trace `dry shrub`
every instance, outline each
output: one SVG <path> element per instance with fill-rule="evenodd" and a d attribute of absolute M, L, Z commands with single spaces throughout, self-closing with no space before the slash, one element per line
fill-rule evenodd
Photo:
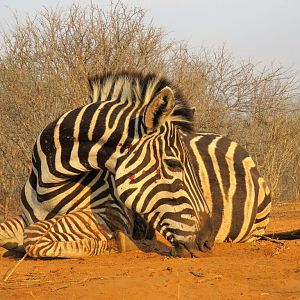
<path fill-rule="evenodd" d="M 57 8 L 53 10 L 46 9 L 22 22 L 17 19 L 11 29 L 2 33 L 2 42 L 0 62 L 0 140 L 0 210 L 6 213 L 15 213 L 19 208 L 19 192 L 29 172 L 31 151 L 36 136 L 45 125 L 65 111 L 87 103 L 87 79 L 88 75 L 106 71 L 131 70 L 155 72 L 165 74 L 181 88 L 185 96 L 197 109 L 196 126 L 202 130 L 219 132 L 237 140 L 251 152 L 271 186 L 274 196 L 278 198 L 299 196 L 300 177 L 299 173 L 299 127 L 300 121 L 299 104 L 296 100 L 294 74 L 281 68 L 265 68 L 259 71 L 251 62 L 236 63 L 223 48 L 216 51 L 202 49 L 197 55 L 190 52 L 187 45 L 168 40 L 164 32 L 145 20 L 145 13 L 143 9 L 128 7 L 118 2 L 106 10 L 92 4 L 85 9 L 75 4 L 66 9 Z"/>
<path fill-rule="evenodd" d="M 299 199 L 300 179 L 300 112 L 299 89 L 296 75 L 293 71 L 272 65 L 263 67 L 254 64 L 250 61 L 235 62 L 233 58 L 222 48 L 216 51 L 209 51 L 205 48 L 197 55 L 190 54 L 185 48 L 177 51 L 172 59 L 174 71 L 178 85 L 182 88 L 184 94 L 197 109 L 196 127 L 204 131 L 221 133 L 237 141 L 249 151 L 258 165 L 261 172 L 269 184 L 274 199 Z"/>

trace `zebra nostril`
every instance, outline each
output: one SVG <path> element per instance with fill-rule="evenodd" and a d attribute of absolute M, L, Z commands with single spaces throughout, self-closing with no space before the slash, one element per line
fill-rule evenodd
<path fill-rule="evenodd" d="M 202 215 L 202 222 L 201 226 L 202 226 L 201 230 L 197 233 L 196 242 L 197 245 L 200 251 L 205 252 L 211 250 L 214 244 L 214 233 L 211 219 L 209 215 L 204 213 Z"/>
<path fill-rule="evenodd" d="M 205 242 L 204 245 L 208 250 L 211 250 L 214 244 L 211 240 L 209 240 Z"/>
<path fill-rule="evenodd" d="M 202 251 L 204 252 L 209 251 L 213 248 L 214 244 L 213 240 L 212 239 L 208 239 L 210 240 L 205 241 L 203 245 L 203 249 Z"/>
<path fill-rule="evenodd" d="M 207 252 L 211 250 L 213 245 L 211 243 L 208 239 L 207 241 L 206 241 L 202 243 L 198 244 L 199 250 L 203 252 Z"/>

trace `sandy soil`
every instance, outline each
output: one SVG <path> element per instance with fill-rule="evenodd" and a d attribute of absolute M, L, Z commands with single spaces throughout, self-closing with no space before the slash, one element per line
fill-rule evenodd
<path fill-rule="evenodd" d="M 266 241 L 261 241 L 251 244 L 217 244 L 211 253 L 205 254 L 200 258 L 183 259 L 164 256 L 167 252 L 166 246 L 159 244 L 148 246 L 153 250 L 148 253 L 140 251 L 81 259 L 39 260 L 26 259 L 19 266 L 7 282 L 0 281 L 0 299 L 123 299 L 270 299 L 300 299 L 300 240 L 284 241 L 284 246 Z M 300 229 L 300 204 L 279 205 L 273 209 L 269 232 L 275 232 Z M 0 257 L 0 278 L 17 263 L 17 258 Z"/>

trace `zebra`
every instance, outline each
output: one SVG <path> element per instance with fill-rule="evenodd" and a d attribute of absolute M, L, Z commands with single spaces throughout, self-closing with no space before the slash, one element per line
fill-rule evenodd
<path fill-rule="evenodd" d="M 235 142 L 223 136 L 212 133 L 197 132 L 193 133 L 185 134 L 185 142 L 188 147 L 194 162 L 194 167 L 197 171 L 205 199 L 209 206 L 212 216 L 215 242 L 219 243 L 228 241 L 235 242 L 250 242 L 264 235 L 265 229 L 269 221 L 269 216 L 271 205 L 270 191 L 264 180 L 259 174 L 252 159 L 246 151 Z M 110 219 L 111 225 L 107 226 L 114 232 L 113 223 L 120 219 L 125 220 L 123 224 L 117 227 L 132 237 L 154 239 L 154 231 L 147 232 L 153 225 L 146 226 L 143 220 L 133 215 L 117 197 L 114 178 L 109 172 L 100 170 L 101 174 L 97 179 L 98 186 L 102 181 L 101 190 L 105 193 L 100 195 L 100 199 L 105 200 L 102 206 L 106 205 L 106 210 L 102 217 L 107 219 L 110 216 L 108 212 L 116 206 L 119 210 L 111 215 L 115 218 Z M 137 248 L 132 244 L 129 244 L 129 249 Z M 134 232 L 139 225 L 141 232 Z M 112 201 L 107 201 L 107 196 L 111 197 Z M 109 181 L 101 179 L 102 175 L 104 179 L 109 177 Z M 78 203 L 82 206 L 77 209 L 82 209 L 84 204 Z M 19 221 L 14 227 L 20 226 Z M 133 226 L 135 220 L 136 227 Z M 78 251 L 75 252 L 79 255 Z"/>
<path fill-rule="evenodd" d="M 114 234 L 121 231 L 130 237 L 133 230 L 133 222 L 129 212 L 122 205 L 142 216 L 146 221 L 163 235 L 173 245 L 173 254 L 180 256 L 197 256 L 199 251 L 206 251 L 212 248 L 214 242 L 212 225 L 209 208 L 204 198 L 201 187 L 193 168 L 189 153 L 183 139 L 183 134 L 192 131 L 192 117 L 189 109 L 179 92 L 164 78 L 151 74 L 130 73 L 123 72 L 116 74 L 107 74 L 90 78 L 91 96 L 91 103 L 66 113 L 47 126 L 38 137 L 35 143 L 32 156 L 32 171 L 21 193 L 22 213 L 13 223 L 16 230 L 8 230 L 12 223 L 1 224 L 0 245 L 5 246 L 24 247 L 29 255 L 35 257 L 78 257 L 103 253 L 120 251 L 122 239 Z M 111 213 L 111 204 L 107 199 L 100 196 L 102 184 L 109 179 L 106 190 L 108 199 L 114 199 L 115 213 Z M 146 162 L 147 166 L 139 165 L 140 161 Z M 118 227 L 113 223 L 118 220 Z M 138 160 L 132 160 L 132 156 Z"/>
<path fill-rule="evenodd" d="M 270 190 L 265 181 L 260 175 L 254 162 L 247 151 L 235 142 L 223 136 L 214 133 L 196 132 L 186 132 L 182 134 L 183 145 L 192 165 L 185 169 L 185 173 L 192 169 L 197 178 L 192 177 L 192 174 L 188 174 L 188 178 L 192 178 L 195 182 L 199 182 L 207 205 L 211 213 L 213 232 L 213 238 L 216 243 L 225 242 L 251 242 L 262 237 L 269 222 L 269 217 L 271 206 Z M 153 185 L 157 181 L 146 174 L 147 170 L 152 168 L 153 158 L 155 154 L 155 148 L 148 158 L 143 153 L 144 146 L 140 143 L 130 155 L 121 159 L 123 165 L 120 169 L 120 173 L 116 175 L 116 184 L 120 200 L 133 210 L 138 212 L 150 226 L 165 235 L 163 225 L 161 229 L 160 220 L 155 218 L 153 206 Z M 170 161 L 169 165 L 176 171 L 180 172 L 181 165 L 176 161 Z M 169 201 L 157 193 L 158 201 L 166 203 Z M 143 191 L 138 186 L 143 179 Z M 128 172 L 127 169 L 130 165 L 136 167 Z M 158 172 L 157 177 L 168 175 Z M 171 209 L 167 214 L 172 215 Z M 151 150 L 152 146 L 147 145 Z"/>

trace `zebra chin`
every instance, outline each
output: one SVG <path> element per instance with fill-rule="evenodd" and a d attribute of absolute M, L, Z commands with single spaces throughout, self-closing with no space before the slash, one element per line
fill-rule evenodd
<path fill-rule="evenodd" d="M 199 257 L 205 252 L 211 251 L 213 247 L 215 238 L 211 218 L 209 214 L 203 213 L 201 215 L 201 229 L 195 233 L 193 237 L 189 239 L 191 241 L 179 240 L 174 240 L 172 244 L 173 244 L 171 251 L 171 255 L 177 257 Z"/>

